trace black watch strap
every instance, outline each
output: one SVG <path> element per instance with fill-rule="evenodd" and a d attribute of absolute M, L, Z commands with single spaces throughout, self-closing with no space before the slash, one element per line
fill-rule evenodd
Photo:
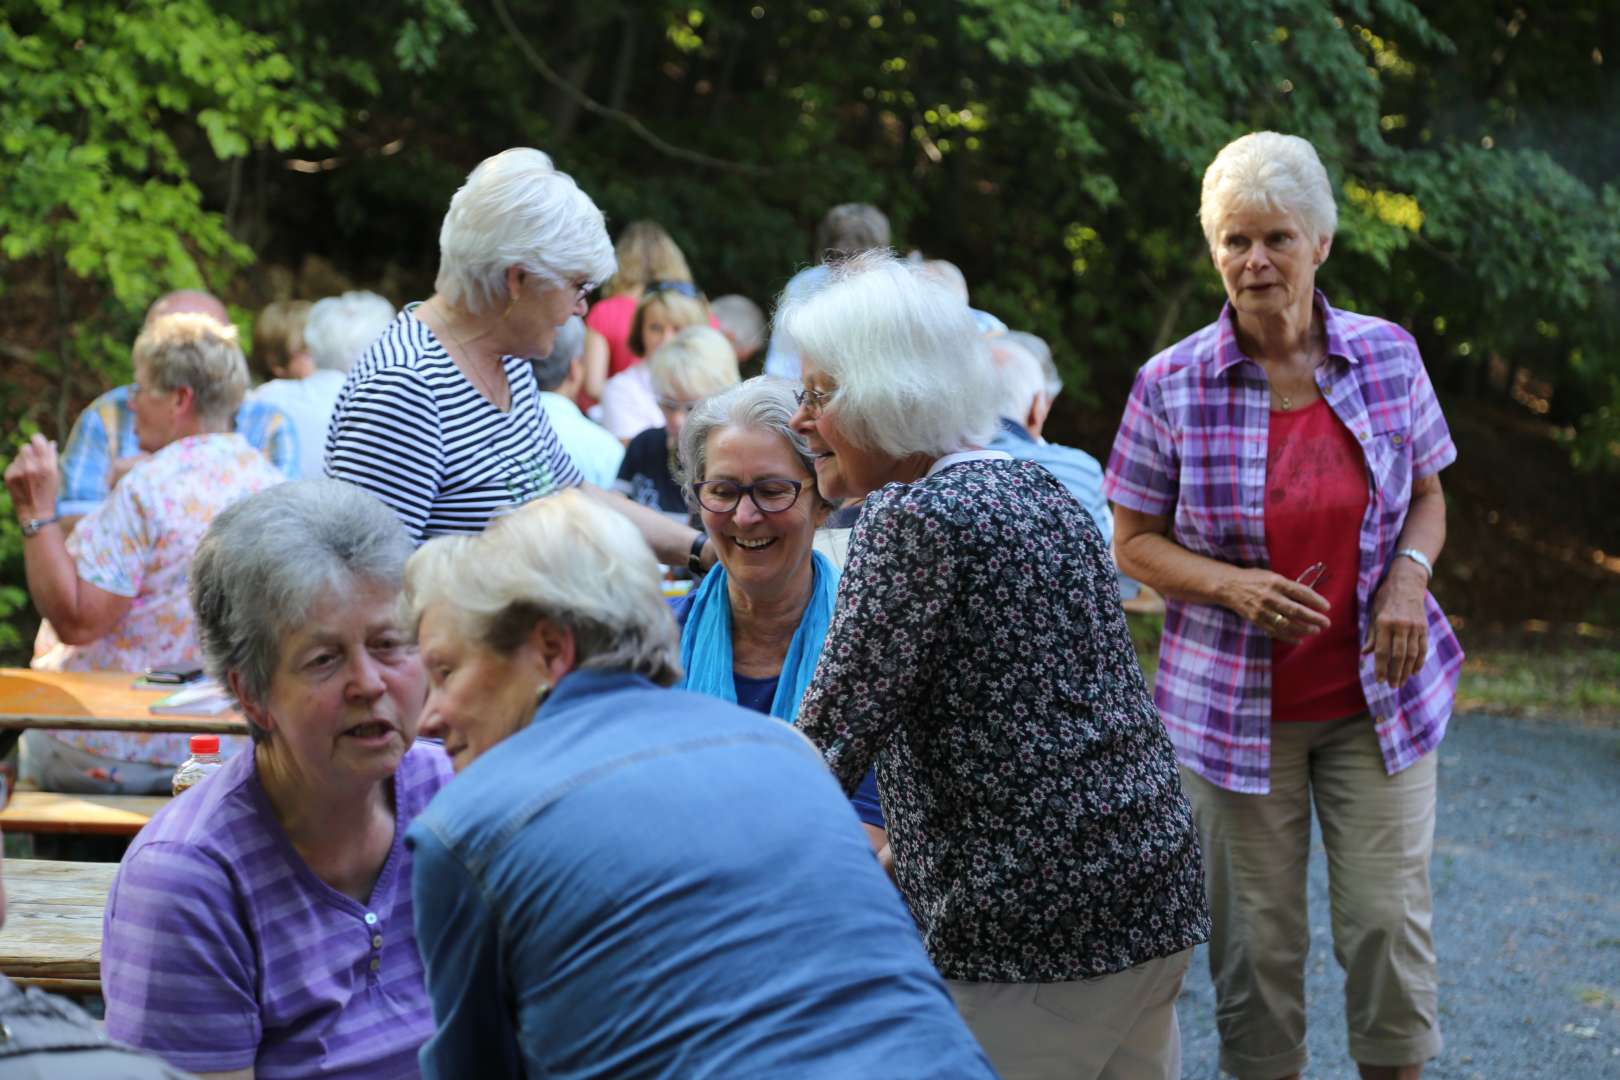
<path fill-rule="evenodd" d="M 705 572 L 701 559 L 703 549 L 709 538 L 705 532 L 699 531 L 694 538 L 689 551 L 688 568 L 694 578 L 701 577 Z"/>

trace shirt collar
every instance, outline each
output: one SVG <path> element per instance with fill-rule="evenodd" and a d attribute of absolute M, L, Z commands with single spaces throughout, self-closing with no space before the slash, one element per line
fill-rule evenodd
<path fill-rule="evenodd" d="M 1234 310 L 1229 299 L 1223 306 L 1217 325 L 1217 336 L 1211 362 L 1216 373 L 1223 373 L 1232 367 L 1250 359 L 1242 351 L 1236 339 Z M 1341 328 L 1337 311 L 1332 308 L 1323 292 L 1319 289 L 1314 291 L 1313 304 L 1316 318 L 1322 321 L 1325 330 L 1328 356 L 1341 357 L 1352 365 L 1360 362 L 1349 348 Z"/>
<path fill-rule="evenodd" d="M 999 420 L 1003 433 L 1011 437 L 1017 442 L 1033 444 L 1035 440 L 1023 426 L 1016 421 L 1002 416 Z"/>

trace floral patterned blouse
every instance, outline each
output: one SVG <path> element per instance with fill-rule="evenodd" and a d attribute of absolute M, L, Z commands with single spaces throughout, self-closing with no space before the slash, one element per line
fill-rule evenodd
<path fill-rule="evenodd" d="M 80 522 L 66 542 L 80 579 L 103 590 L 133 599 L 129 610 L 106 636 L 82 646 L 60 646 L 35 661 L 34 667 L 74 671 L 105 670 L 140 672 L 152 666 L 202 665 L 188 592 L 188 569 L 191 557 L 215 515 L 237 500 L 285 480 L 285 476 L 238 433 L 190 436 L 173 442 L 130 471 L 102 504 Z M 188 755 L 186 735 L 53 731 L 53 737 L 92 753 L 116 759 L 178 765 Z"/>
<path fill-rule="evenodd" d="M 874 760 L 899 883 L 940 974 L 962 981 L 1051 982 L 1100 977 L 1206 941 L 1210 929 L 1199 846 L 1171 746 L 1136 659 L 1120 603 L 1111 559 L 1090 516 L 1048 472 L 1032 462 L 978 460 L 950 466 L 912 485 L 890 485 L 866 499 L 822 658 L 802 705 L 799 726 L 819 747 L 848 792 Z"/>

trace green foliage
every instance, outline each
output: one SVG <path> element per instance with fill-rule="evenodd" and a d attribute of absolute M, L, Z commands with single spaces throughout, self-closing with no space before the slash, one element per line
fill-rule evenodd
<path fill-rule="evenodd" d="M 268 36 L 246 31 L 201 0 L 77 3 L 43 0 L 9 5 L 0 27 L 0 63 L 9 75 L 0 110 L 0 253 L 8 262 L 41 261 L 92 285 L 128 317 L 166 288 L 203 286 L 251 260 L 254 253 L 231 236 L 224 215 L 206 207 L 187 160 L 202 151 L 217 162 L 241 156 L 257 144 L 283 151 L 307 144 L 335 144 L 341 115 L 334 107 L 289 89 L 293 66 Z M 82 341 L 101 311 L 63 310 Z M 116 366 L 117 351 L 83 357 L 101 367 Z"/>
<path fill-rule="evenodd" d="M 1550 414 L 1583 467 L 1620 467 L 1620 187 L 1615 186 L 1620 28 L 1603 0 L 1483 8 L 1469 0 L 1100 0 L 762 0 L 738 5 L 699 0 L 544 5 L 436 0 L 356 7 L 302 0 L 11 0 L 0 11 L 0 269 L 48 324 L 19 343 L 54 350 L 49 366 L 98 365 L 62 398 L 82 397 L 116 369 L 139 308 L 165 287 L 226 284 L 253 254 L 293 267 L 312 253 L 407 300 L 432 289 L 438 223 L 449 196 L 476 161 L 508 145 L 542 146 L 602 204 L 614 227 L 648 216 L 672 230 L 710 295 L 738 290 L 765 302 L 808 261 L 815 221 L 833 203 L 870 200 L 889 212 L 899 245 L 958 262 L 979 305 L 1052 341 L 1073 398 L 1111 410 L 1144 358 L 1211 319 L 1224 298 L 1196 218 L 1201 173 L 1218 148 L 1238 133 L 1267 128 L 1302 134 L 1318 148 L 1337 190 L 1341 227 L 1320 283 L 1339 304 L 1389 317 L 1414 331 L 1445 394 L 1482 393 L 1490 357 L 1528 368 L 1554 387 Z"/>

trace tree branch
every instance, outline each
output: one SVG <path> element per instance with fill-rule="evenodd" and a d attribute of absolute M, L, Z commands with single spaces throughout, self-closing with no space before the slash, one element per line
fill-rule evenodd
<path fill-rule="evenodd" d="M 773 171 L 767 167 L 730 161 L 673 145 L 650 130 L 636 117 L 625 111 L 608 107 L 596 101 L 558 74 L 528 41 L 516 24 L 503 0 L 490 0 L 497 16 L 523 55 L 544 79 L 573 100 L 584 110 L 598 116 L 621 123 L 646 143 L 667 156 L 702 166 L 752 175 L 766 175 Z"/>

